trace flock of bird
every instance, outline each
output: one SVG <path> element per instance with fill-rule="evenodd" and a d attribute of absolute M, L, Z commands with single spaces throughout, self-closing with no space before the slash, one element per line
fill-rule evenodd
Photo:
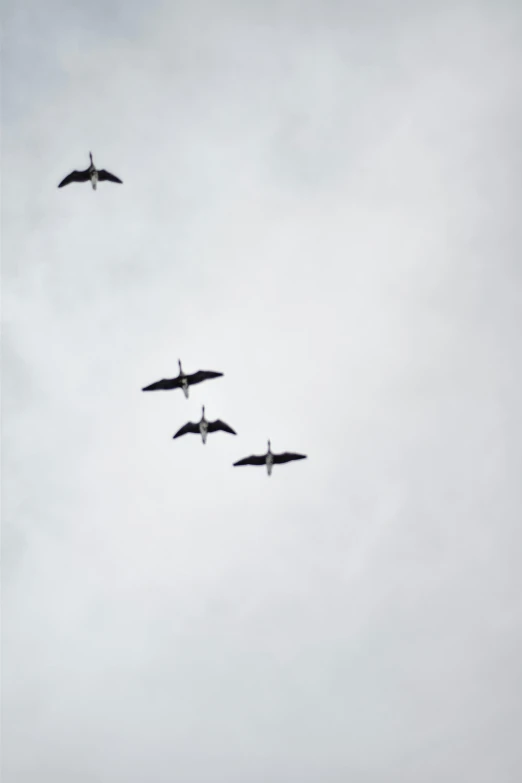
<path fill-rule="evenodd" d="M 188 400 L 190 386 L 212 379 L 223 376 L 222 372 L 200 370 L 189 375 L 183 372 L 181 361 L 178 359 L 179 371 L 177 376 L 170 379 L 163 379 L 143 388 L 142 391 L 172 390 L 181 388 Z M 97 169 L 94 164 L 92 153 L 89 153 L 90 159 L 90 164 L 88 168 L 80 171 L 74 170 L 59 183 L 58 187 L 61 188 L 74 182 L 91 182 L 92 188 L 96 190 L 98 182 L 107 181 L 122 184 L 122 180 L 104 169 Z M 269 439 L 267 451 L 264 455 L 252 455 L 235 462 L 233 466 L 253 465 L 258 466 L 265 465 L 269 477 L 272 472 L 273 465 L 298 460 L 305 459 L 307 455 L 289 452 L 276 454 L 271 451 L 271 444 Z M 204 445 L 208 434 L 218 431 L 222 431 L 234 435 L 238 434 L 229 425 L 219 419 L 212 421 L 205 419 L 205 408 L 203 405 L 201 419 L 198 423 L 189 422 L 179 429 L 173 437 L 174 440 L 188 433 L 200 434 Z"/>

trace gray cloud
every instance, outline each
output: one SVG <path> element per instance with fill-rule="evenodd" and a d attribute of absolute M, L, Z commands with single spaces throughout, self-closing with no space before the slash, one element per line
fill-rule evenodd
<path fill-rule="evenodd" d="M 9 14 L 11 51 L 35 52 L 31 70 L 23 70 L 20 52 L 9 61 L 3 156 L 3 353 L 4 779 L 10 781 L 228 781 L 462 781 L 518 781 L 522 762 L 518 736 L 521 720 L 520 491 L 520 195 L 518 10 L 508 4 L 365 6 L 335 3 L 220 5 L 197 2 L 125 10 L 118 4 L 66 12 L 58 2 L 38 16 L 29 2 Z M 140 387 L 174 371 L 179 356 L 188 369 L 221 369 L 226 377 L 195 389 L 188 403 L 178 394 L 142 395 Z M 231 470 L 233 460 L 263 449 L 269 436 L 275 449 L 302 450 L 310 459 L 275 470 L 270 480 L 254 469 Z M 236 428 L 239 436 L 171 441 L 176 428 L 199 413 L 201 404 Z M 124 180 L 124 186 L 55 188 L 62 175 L 87 163 L 87 151 Z M 49 48 L 39 32 L 53 29 Z"/>

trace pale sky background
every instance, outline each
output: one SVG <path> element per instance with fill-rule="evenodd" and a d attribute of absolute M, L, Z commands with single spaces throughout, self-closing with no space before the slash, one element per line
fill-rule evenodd
<path fill-rule="evenodd" d="M 3 407 L 2 415 L 3 783 L 518 783 L 522 778 L 522 431 L 521 392 L 522 6 L 515 2 L 407 2 L 180 0 L 176 3 L 67 0 L 5 0 L 4 7 L 2 157 Z M 142 394 L 141 386 L 177 373 L 178 357 L 187 370 L 221 370 L 225 377 L 194 388 L 188 401 L 178 392 Z M 187 420 L 198 420 L 202 404 L 237 430 L 238 436 L 170 438 Z M 274 449 L 305 452 L 309 459 L 273 469 L 231 468 L 235 459 L 263 451 L 270 436 Z M 87 167 L 90 149 L 97 164 L 123 178 L 124 184 L 56 186 L 71 169 Z"/>

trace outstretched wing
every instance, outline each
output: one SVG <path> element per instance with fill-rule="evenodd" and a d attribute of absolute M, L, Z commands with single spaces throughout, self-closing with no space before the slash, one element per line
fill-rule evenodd
<path fill-rule="evenodd" d="M 187 381 L 189 385 L 193 385 L 201 382 L 205 380 L 219 377 L 223 376 L 223 373 L 210 371 L 205 371 L 201 370 L 187 376 Z"/>
<path fill-rule="evenodd" d="M 86 182 L 89 178 L 89 169 L 85 169 L 87 170 L 79 171 L 75 170 L 68 175 L 62 180 L 58 186 L 59 189 L 73 182 Z"/>
<path fill-rule="evenodd" d="M 307 458 L 307 455 L 301 455 L 301 454 L 285 452 L 277 455 L 274 455 L 273 458 L 275 464 L 280 464 L 295 460 L 298 460 L 302 459 Z"/>
<path fill-rule="evenodd" d="M 213 422 L 209 422 L 208 429 L 210 433 L 221 430 L 228 433 L 236 435 L 237 433 L 227 424 L 220 420 L 217 420 Z"/>
<path fill-rule="evenodd" d="M 253 455 L 243 459 L 233 464 L 233 466 L 254 465 L 261 465 L 265 464 L 266 460 L 265 456 L 257 456 Z"/>
<path fill-rule="evenodd" d="M 180 387 L 180 378 L 175 378 L 173 379 L 163 379 L 143 388 L 142 391 L 164 390 L 168 390 Z"/>
<path fill-rule="evenodd" d="M 189 422 L 181 428 L 173 437 L 173 439 L 180 437 L 188 433 L 195 433 L 195 434 L 199 433 L 199 425 L 191 422 Z"/>
<path fill-rule="evenodd" d="M 99 181 L 109 181 L 122 184 L 122 180 L 118 178 L 114 175 L 107 171 L 103 169 L 98 171 L 98 177 Z"/>

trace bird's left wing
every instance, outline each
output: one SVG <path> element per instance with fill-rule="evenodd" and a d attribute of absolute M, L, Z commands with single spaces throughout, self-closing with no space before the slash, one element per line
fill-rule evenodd
<path fill-rule="evenodd" d="M 305 455 L 301 455 L 301 454 L 285 452 L 274 456 L 274 463 L 279 464 L 285 463 L 290 461 L 303 459 L 308 457 Z"/>
<path fill-rule="evenodd" d="M 208 432 L 213 432 L 221 430 L 228 433 L 236 435 L 237 433 L 227 424 L 220 420 L 218 420 L 209 423 L 208 428 Z"/>
<path fill-rule="evenodd" d="M 98 177 L 99 181 L 109 181 L 122 184 L 122 180 L 118 178 L 114 175 L 107 171 L 103 169 L 98 171 Z"/>
<path fill-rule="evenodd" d="M 199 383 L 205 380 L 219 377 L 223 376 L 223 373 L 211 371 L 206 371 L 200 370 L 186 377 L 190 385 Z"/>

